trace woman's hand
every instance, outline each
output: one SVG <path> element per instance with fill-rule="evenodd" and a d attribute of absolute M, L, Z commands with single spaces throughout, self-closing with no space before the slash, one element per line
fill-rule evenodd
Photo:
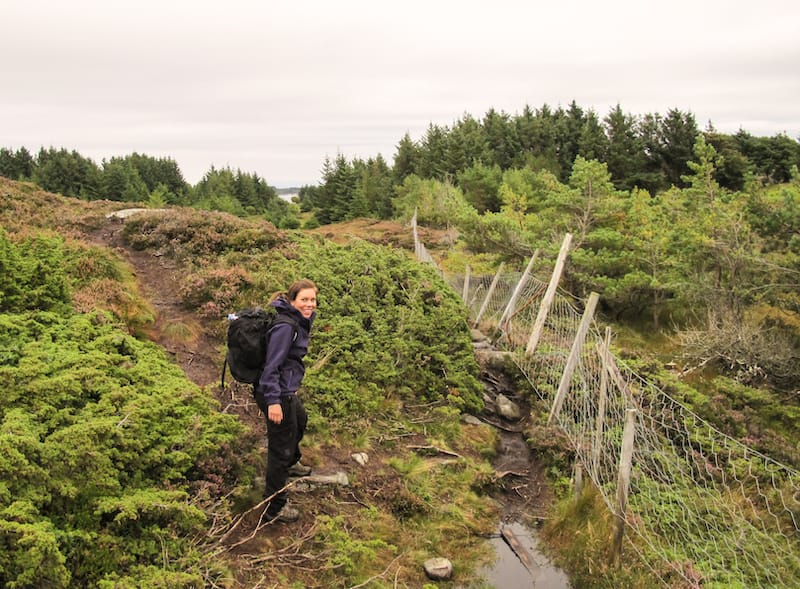
<path fill-rule="evenodd" d="M 283 415 L 282 408 L 280 404 L 273 404 L 268 406 L 268 419 L 272 422 L 277 424 L 281 423 L 283 419 Z"/>

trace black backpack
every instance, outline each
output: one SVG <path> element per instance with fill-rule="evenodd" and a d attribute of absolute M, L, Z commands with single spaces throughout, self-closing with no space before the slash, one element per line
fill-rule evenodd
<path fill-rule="evenodd" d="M 294 319 L 286 315 L 277 313 L 274 307 L 262 308 L 257 307 L 242 310 L 228 316 L 229 322 L 227 333 L 227 350 L 221 377 L 221 385 L 224 390 L 226 366 L 230 368 L 230 372 L 236 381 L 247 384 L 257 384 L 264 367 L 267 346 L 272 327 L 280 323 L 287 323 L 293 326 L 293 341 L 297 336 L 297 324 Z"/>

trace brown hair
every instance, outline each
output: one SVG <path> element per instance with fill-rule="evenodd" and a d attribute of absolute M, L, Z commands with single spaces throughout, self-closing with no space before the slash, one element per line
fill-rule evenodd
<path fill-rule="evenodd" d="M 308 279 L 300 279 L 291 284 L 287 291 L 279 291 L 274 293 L 270 299 L 270 302 L 282 297 L 290 301 L 294 301 L 301 290 L 308 289 L 313 289 L 317 293 L 318 289 L 314 282 Z"/>

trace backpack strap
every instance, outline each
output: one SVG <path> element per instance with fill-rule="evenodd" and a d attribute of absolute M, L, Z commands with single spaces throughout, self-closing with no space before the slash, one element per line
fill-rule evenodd
<path fill-rule="evenodd" d="M 278 314 L 274 319 L 268 331 L 268 334 L 278 324 L 282 323 L 291 325 L 293 330 L 293 335 L 292 339 L 293 343 L 297 338 L 298 332 L 298 325 L 297 321 L 293 318 L 287 315 L 282 314 Z"/>
<path fill-rule="evenodd" d="M 225 374 L 227 366 L 227 354 L 226 356 L 223 363 L 223 364 L 221 376 L 221 390 L 224 390 L 225 386 Z"/>

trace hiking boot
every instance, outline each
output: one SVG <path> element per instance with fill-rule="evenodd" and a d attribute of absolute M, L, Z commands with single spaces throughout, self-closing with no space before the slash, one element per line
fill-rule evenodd
<path fill-rule="evenodd" d="M 298 462 L 288 468 L 288 473 L 290 477 L 305 477 L 310 475 L 312 471 L 311 467 Z"/>
<path fill-rule="evenodd" d="M 279 513 L 275 515 L 271 515 L 267 514 L 267 522 L 269 523 L 273 522 L 290 523 L 298 521 L 300 517 L 300 513 L 297 509 L 287 505 L 283 507 Z"/>

